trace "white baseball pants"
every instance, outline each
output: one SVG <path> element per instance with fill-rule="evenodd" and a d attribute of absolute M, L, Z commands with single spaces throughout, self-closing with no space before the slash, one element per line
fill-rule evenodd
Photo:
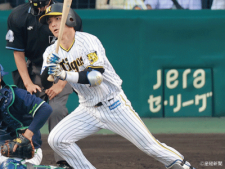
<path fill-rule="evenodd" d="M 170 166 L 175 160 L 182 161 L 184 157 L 177 151 L 175 149 L 164 144 L 155 139 L 146 127 L 138 115 L 133 109 L 129 100 L 128 100 L 122 91 L 118 96 L 108 102 L 103 102 L 102 101 L 103 105 L 99 107 L 85 107 L 80 104 L 74 111 L 57 124 L 50 134 L 48 138 L 48 142 L 52 149 L 56 152 L 67 161 L 69 165 L 76 169 L 96 169 L 86 158 L 83 154 L 81 150 L 75 142 L 86 137 L 95 133 L 101 129 L 107 129 L 112 131 L 122 136 L 131 142 L 141 150 L 150 156 L 162 163 L 166 166 Z"/>

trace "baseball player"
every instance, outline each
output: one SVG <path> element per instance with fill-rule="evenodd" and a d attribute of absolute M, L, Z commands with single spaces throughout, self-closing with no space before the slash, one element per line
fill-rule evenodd
<path fill-rule="evenodd" d="M 32 95 L 25 90 L 18 88 L 14 85 L 6 85 L 3 80 L 3 76 L 7 74 L 4 70 L 0 63 L 0 144 L 1 148 L 0 157 L 0 168 L 2 169 L 10 163 L 17 165 L 27 163 L 38 165 L 42 162 L 42 152 L 41 147 L 42 143 L 41 139 L 40 128 L 44 125 L 51 113 L 52 109 L 46 102 L 39 98 L 34 95 Z M 21 148 L 20 145 L 23 147 L 29 147 L 27 148 Z M 14 143 L 18 145 L 14 146 Z M 5 143 L 6 139 L 8 141 Z M 5 154 L 8 156 L 3 156 Z M 9 169 L 14 169 L 13 167 Z"/>
<path fill-rule="evenodd" d="M 68 81 L 78 94 L 79 98 L 79 105 L 75 110 L 56 125 L 49 135 L 48 142 L 52 149 L 65 159 L 74 169 L 95 169 L 95 167 L 86 159 L 81 150 L 76 143 L 77 141 L 95 133 L 101 129 L 108 129 L 122 136 L 131 142 L 141 150 L 150 156 L 162 163 L 168 168 L 173 169 L 193 169 L 189 162 L 185 161 L 183 155 L 173 148 L 161 143 L 152 135 L 144 124 L 139 116 L 132 107 L 130 101 L 128 100 L 121 87 L 122 81 L 113 68 L 106 56 L 105 50 L 100 41 L 96 36 L 83 32 L 75 31 L 72 25 L 75 18 L 70 9 L 59 50 L 58 55 L 54 53 L 56 47 L 56 43 L 48 47 L 43 55 L 44 59 L 42 71 L 46 70 L 46 66 L 49 73 L 62 80 Z M 48 24 L 49 28 L 54 35 L 58 38 L 63 4 L 53 4 L 46 10 L 46 14 L 40 18 L 40 22 L 44 24 Z"/>
<path fill-rule="evenodd" d="M 18 70 L 13 72 L 13 76 L 14 84 L 20 88 L 25 89 L 32 94 L 34 94 L 39 97 L 46 101 L 49 99 L 49 103 L 53 110 L 53 111 L 48 121 L 49 131 L 50 132 L 58 122 L 68 114 L 68 110 L 66 106 L 67 101 L 69 96 L 73 91 L 72 87 L 65 81 L 59 80 L 53 84 L 50 88 L 45 88 L 45 86 L 41 80 L 40 74 L 43 60 L 43 54 L 45 50 L 55 39 L 55 38 L 46 25 L 42 25 L 38 20 L 45 10 L 49 5 L 55 3 L 53 0 L 29 0 L 29 2 L 18 6 L 19 7 L 14 8 L 8 18 L 7 25 L 8 23 L 8 31 L 6 37 L 7 42 L 6 47 L 8 49 L 13 50 L 14 57 L 16 65 Z M 82 31 L 82 21 L 76 12 L 76 23 L 74 26 L 76 30 Z M 58 164 L 65 162 L 65 160 L 55 154 L 55 159 Z M 27 59 L 27 64 L 26 61 L 26 57 Z"/>

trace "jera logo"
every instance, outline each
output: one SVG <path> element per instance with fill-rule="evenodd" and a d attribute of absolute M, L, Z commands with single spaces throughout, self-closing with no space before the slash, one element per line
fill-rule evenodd
<path fill-rule="evenodd" d="M 165 115 L 172 116 L 192 116 L 190 115 L 197 112 L 202 113 L 201 116 L 206 116 L 210 115 L 211 111 L 212 103 L 211 99 L 212 95 L 212 75 L 211 69 L 193 69 L 187 68 L 189 69 L 171 69 L 157 70 L 156 81 L 153 86 L 153 91 L 148 100 L 149 108 L 152 113 L 157 113 L 161 110 L 163 105 L 164 107 L 163 111 Z M 209 110 L 205 112 L 207 108 L 208 104 Z M 157 94 L 161 93 L 161 95 L 155 95 Z M 174 114 L 178 113 L 179 115 Z"/>

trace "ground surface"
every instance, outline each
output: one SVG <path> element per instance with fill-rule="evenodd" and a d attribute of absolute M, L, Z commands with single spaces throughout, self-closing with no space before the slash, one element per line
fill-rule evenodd
<path fill-rule="evenodd" d="M 132 144 L 120 136 L 116 135 L 93 135 L 79 141 L 78 144 L 89 161 L 98 169 L 166 169 L 163 165 L 157 161 L 143 153 Z M 153 134 L 160 142 L 165 143 L 170 146 L 176 149 L 185 156 L 186 159 L 192 163 L 192 165 L 198 169 L 225 169 L 225 134 Z M 42 147 L 44 156 L 42 164 L 49 165 L 55 165 L 54 158 L 50 158 L 53 156 L 53 152 L 50 148 L 47 143 L 47 134 L 42 134 L 43 141 L 43 145 Z"/>

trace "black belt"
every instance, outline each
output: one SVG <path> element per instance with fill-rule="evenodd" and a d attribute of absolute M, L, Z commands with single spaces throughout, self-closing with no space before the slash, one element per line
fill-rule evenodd
<path fill-rule="evenodd" d="M 103 105 L 103 104 L 104 103 L 100 102 L 98 103 L 93 107 L 99 107 Z M 114 98 L 107 100 L 110 101 Z"/>

